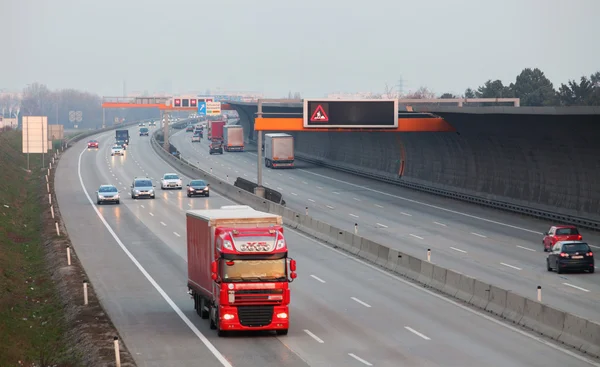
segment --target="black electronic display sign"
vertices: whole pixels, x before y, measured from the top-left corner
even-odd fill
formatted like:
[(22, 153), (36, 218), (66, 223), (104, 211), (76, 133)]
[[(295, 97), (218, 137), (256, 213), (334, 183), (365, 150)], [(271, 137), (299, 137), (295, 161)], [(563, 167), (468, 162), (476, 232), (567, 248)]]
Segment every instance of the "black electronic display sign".
[(304, 122), (303, 126), (306, 128), (357, 128), (398, 128), (398, 100), (337, 100), (321, 99), (319, 100), (304, 100)]

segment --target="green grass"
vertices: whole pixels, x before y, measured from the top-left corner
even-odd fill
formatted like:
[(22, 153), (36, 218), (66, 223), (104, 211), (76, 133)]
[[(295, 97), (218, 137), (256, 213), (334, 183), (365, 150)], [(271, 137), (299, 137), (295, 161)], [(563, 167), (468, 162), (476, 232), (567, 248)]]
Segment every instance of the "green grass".
[(42, 183), (41, 158), (39, 154), (30, 154), (30, 173), (25, 170), (27, 164), (26, 155), (21, 152), (21, 133), (13, 130), (0, 134), (0, 171), (2, 175), (0, 182), (0, 366), (17, 366), (19, 360), (29, 366), (33, 363), (40, 364), (45, 358), (47, 365), (71, 365), (75, 364), (67, 352), (65, 337), (67, 327), (64, 317), (63, 308), (46, 263), (43, 235), (42, 211), (48, 208), (42, 202)]

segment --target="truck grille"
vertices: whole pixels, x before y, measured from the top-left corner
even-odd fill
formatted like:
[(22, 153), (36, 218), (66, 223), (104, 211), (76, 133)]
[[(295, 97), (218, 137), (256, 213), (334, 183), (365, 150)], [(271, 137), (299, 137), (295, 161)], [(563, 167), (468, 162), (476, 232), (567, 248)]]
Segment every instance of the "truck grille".
[(238, 315), (240, 323), (244, 326), (249, 327), (258, 327), (265, 326), (271, 324), (274, 307), (272, 306), (239, 306), (238, 309)]
[(255, 290), (239, 290), (235, 291), (235, 305), (254, 304), (281, 304), (283, 301), (283, 290), (279, 289), (259, 289)]

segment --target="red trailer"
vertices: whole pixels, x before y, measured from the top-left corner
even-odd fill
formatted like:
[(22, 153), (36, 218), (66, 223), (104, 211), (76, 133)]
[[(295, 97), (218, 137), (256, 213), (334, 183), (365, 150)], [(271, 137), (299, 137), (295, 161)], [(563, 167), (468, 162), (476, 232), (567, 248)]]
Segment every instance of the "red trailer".
[(213, 140), (217, 139), (222, 141), (223, 139), (223, 129), (225, 125), (225, 121), (209, 121), (208, 124), (208, 138), (209, 140)]
[(289, 326), (289, 312), (290, 292), (289, 285), (296, 277), (296, 261), (288, 257), (288, 247), (284, 236), (281, 216), (258, 211), (246, 206), (228, 206), (218, 209), (187, 211), (188, 288), (194, 302), (196, 312), (204, 319), (209, 319), (211, 329), (216, 329), (219, 336), (224, 336), (227, 331), (254, 330), (274, 330), (280, 335), (287, 335)]

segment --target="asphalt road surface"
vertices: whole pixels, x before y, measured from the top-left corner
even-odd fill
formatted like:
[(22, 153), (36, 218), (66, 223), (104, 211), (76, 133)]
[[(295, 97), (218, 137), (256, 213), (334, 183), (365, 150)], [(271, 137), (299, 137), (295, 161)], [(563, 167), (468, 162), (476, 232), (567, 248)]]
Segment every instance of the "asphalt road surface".
[[(351, 232), (357, 222), (359, 234), (382, 244), (425, 260), (428, 248), (432, 250), (432, 262), (536, 300), (538, 286), (542, 286), (542, 301), (552, 306), (595, 321), (600, 321), (600, 273), (578, 273), (557, 274), (546, 270), (547, 253), (543, 253), (542, 234), (552, 223), (428, 194), (298, 161), (296, 169), (274, 170), (263, 167), (263, 185), (282, 192), (288, 207), (301, 212), (308, 206), (310, 216)], [(223, 178), (228, 177), (233, 184), (237, 176), (256, 181), (256, 152), (226, 152), (222, 155), (209, 155), (206, 138), (200, 143), (191, 143), (191, 133), (180, 131), (172, 136), (171, 141), (180, 150), (183, 157)], [(594, 232), (583, 232), (584, 239), (600, 250), (600, 237)]]
[[(63, 154), (57, 171), (56, 184), (58, 204), (77, 253), (102, 302), (139, 366), (392, 366), (582, 366), (597, 365), (578, 354), (435, 294), (346, 255), (290, 229), (286, 230), (291, 256), (298, 261), (299, 277), (292, 283), (291, 326), (288, 336), (248, 335), (219, 338), (206, 321), (195, 314), (187, 289), (185, 210), (192, 208), (215, 208), (231, 202), (213, 192), (210, 198), (187, 198), (184, 191), (158, 191), (157, 199), (133, 200), (128, 196), (128, 187), (135, 176), (149, 175), (157, 183), (162, 174), (175, 171), (152, 151), (148, 138), (133, 136), (125, 157), (111, 157), (109, 151), (114, 132), (98, 136), (99, 150), (85, 150), (85, 142), (80, 142)], [(121, 204), (96, 206), (94, 195), (98, 185), (112, 183), (122, 190)]]

